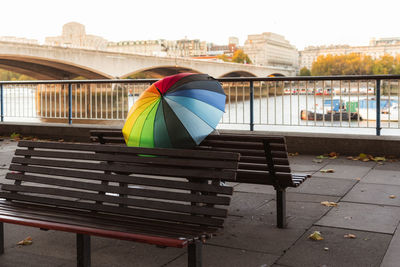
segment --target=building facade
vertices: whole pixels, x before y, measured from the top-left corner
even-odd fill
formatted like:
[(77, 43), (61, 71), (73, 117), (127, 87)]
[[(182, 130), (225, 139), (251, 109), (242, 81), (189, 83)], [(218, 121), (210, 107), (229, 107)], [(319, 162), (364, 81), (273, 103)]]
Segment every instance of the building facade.
[(37, 45), (39, 44), (38, 40), (32, 39), (28, 39), (23, 37), (5, 36), (1, 36), (0, 39), (0, 41), (7, 42), (19, 43), (30, 44)]
[(370, 40), (370, 46), (355, 46), (343, 45), (321, 46), (311, 46), (307, 47), (302, 51), (300, 51), (300, 68), (305, 67), (311, 70), (312, 66), (312, 63), (317, 60), (318, 56), (323, 55), (325, 56), (329, 54), (334, 55), (344, 55), (354, 53), (362, 55), (366, 55), (370, 56), (375, 59), (381, 57), (386, 54), (396, 57), (400, 52), (400, 38), (386, 38), (376, 39), (374, 38)]
[(71, 22), (63, 25), (62, 34), (61, 36), (49, 37), (45, 37), (45, 45), (55, 46), (59, 46), (77, 48), (104, 50), (106, 49), (108, 41), (100, 36), (91, 35), (87, 35), (85, 30), (85, 26), (79, 23), (75, 22)]
[(281, 35), (269, 32), (265, 32), (261, 34), (248, 35), (248, 39), (246, 40), (243, 48), (244, 52), (248, 55), (251, 60), (253, 64), (267, 66), (276, 66), (293, 67), (298, 68), (298, 52), (296, 48), (292, 45)]
[(205, 41), (201, 41), (197, 39), (193, 40), (185, 39), (171, 41), (169, 40), (159, 39), (161, 40), (152, 40), (130, 41), (125, 41), (113, 43), (112, 42), (108, 43), (107, 48), (108, 52), (109, 51), (124, 53), (129, 53), (145, 55), (159, 56), (182, 57), (193, 57), (205, 55), (207, 54), (207, 46)]

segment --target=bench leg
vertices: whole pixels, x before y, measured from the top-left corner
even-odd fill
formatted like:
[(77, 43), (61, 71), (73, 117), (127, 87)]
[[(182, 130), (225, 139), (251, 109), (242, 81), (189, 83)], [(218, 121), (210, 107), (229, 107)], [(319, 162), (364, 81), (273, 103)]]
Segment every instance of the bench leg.
[(201, 267), (202, 265), (202, 242), (199, 240), (195, 240), (194, 242), (189, 244), (188, 247), (188, 267)]
[(80, 267), (89, 267), (91, 266), (90, 249), (90, 235), (78, 234), (77, 235), (77, 266)]
[(286, 219), (286, 189), (284, 188), (276, 188), (276, 197), (277, 221), (277, 227), (280, 228), (286, 228), (287, 224)]
[(4, 254), (4, 223), (2, 222), (0, 222), (0, 254)]

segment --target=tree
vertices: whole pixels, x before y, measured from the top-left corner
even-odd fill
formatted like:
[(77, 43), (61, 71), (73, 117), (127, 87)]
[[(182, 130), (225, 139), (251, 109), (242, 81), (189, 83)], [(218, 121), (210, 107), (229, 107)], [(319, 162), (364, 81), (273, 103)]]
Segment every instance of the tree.
[(231, 62), (231, 59), (225, 54), (220, 54), (222, 55), (218, 55), (217, 58), (223, 60), (225, 62)]
[(244, 53), (242, 49), (239, 49), (235, 51), (232, 58), (232, 62), (240, 63), (245, 64), (252, 64), (251, 60), (250, 59), (247, 54)]
[(306, 67), (304, 67), (300, 69), (300, 74), (298, 75), (303, 76), (311, 76), (311, 71)]
[(311, 70), (311, 74), (314, 76), (320, 76), (343, 75), (369, 75), (374, 73), (374, 67), (376, 63), (370, 56), (366, 56), (355, 53), (353, 53), (346, 55), (333, 55), (329, 54), (325, 56), (323, 55), (319, 56), (315, 62), (314, 60)]

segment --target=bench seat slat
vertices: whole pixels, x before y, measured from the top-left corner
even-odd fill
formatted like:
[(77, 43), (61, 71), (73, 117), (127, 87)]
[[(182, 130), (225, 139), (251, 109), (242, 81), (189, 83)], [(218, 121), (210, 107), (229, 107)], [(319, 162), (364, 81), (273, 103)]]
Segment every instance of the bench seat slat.
[(170, 200), (212, 204), (211, 203), (219, 205), (228, 205), (230, 201), (230, 197), (221, 196), (203, 195), (199, 195), (187, 193), (173, 192), (147, 189), (127, 188), (118, 186), (89, 183), (78, 181), (70, 181), (63, 179), (45, 177), (30, 175), (26, 175), (18, 173), (6, 173), (6, 179), (11, 179), (34, 183), (57, 186), (67, 187), (91, 191), (104, 192), (142, 197), (156, 197), (161, 199)]
[(253, 134), (243, 135), (245, 134), (237, 134), (222, 133), (218, 134), (212, 134), (207, 137), (207, 140), (217, 140), (238, 141), (247, 142), (251, 141), (256, 142), (262, 142), (262, 140), (266, 140), (270, 142), (271, 143), (283, 144), (286, 142), (285, 141), (284, 137), (278, 136), (269, 136)]
[(0, 210), (0, 221), (10, 223), (41, 228), (41, 229), (58, 230), (68, 232), (78, 233), (98, 236), (112, 238), (116, 238), (124, 240), (133, 241), (144, 243), (147, 243), (155, 245), (182, 248), (187, 246), (188, 240), (186, 239), (174, 238), (170, 238), (156, 235), (152, 236), (145, 234), (135, 233), (124, 231), (107, 230), (90, 226), (85, 226), (75, 225), (67, 222), (65, 223), (49, 222), (47, 218), (43, 220), (38, 220), (27, 218), (22, 218), (16, 214), (12, 215), (2, 215)]
[[(100, 173), (64, 169), (62, 172), (63, 177), (79, 178), (91, 180), (105, 180), (111, 182), (131, 183), (136, 185), (151, 186), (178, 189), (193, 190), (211, 193), (216, 193), (228, 195), (232, 195), (233, 189), (230, 187), (211, 185), (200, 183), (189, 183), (185, 181), (181, 181), (143, 177), (121, 175), (115, 174), (115, 175)], [(35, 166), (27, 166), (16, 164), (10, 164), (9, 170), (13, 171), (34, 173), (38, 174), (55, 175), (59, 175), (60, 171), (55, 168), (51, 168)]]
[(202, 167), (206, 166), (210, 168), (235, 168), (236, 163), (233, 161), (226, 161), (214, 159), (214, 160), (197, 160), (181, 158), (169, 158), (151, 157), (131, 156), (118, 154), (102, 153), (90, 153), (72, 152), (58, 151), (38, 150), (34, 150), (18, 149), (15, 151), (15, 155), (26, 156), (31, 156), (51, 158), (64, 159), (73, 159), (90, 160), (123, 162), (130, 163), (141, 163), (152, 164), (153, 166), (162, 165), (185, 167)]
[(218, 228), (211, 226), (204, 226), (200, 225), (195, 228), (187, 224), (162, 221), (157, 221), (140, 218), (134, 218), (116, 214), (110, 215), (93, 212), (78, 212), (75, 210), (65, 209), (59, 206), (55, 211), (53, 207), (35, 205), (31, 203), (30, 204), (5, 201), (0, 201), (0, 210), (2, 214), (12, 214), (16, 212), (28, 218), (46, 219), (50, 214), (53, 222), (78, 222), (81, 224), (92, 224), (96, 221), (96, 225), (106, 227), (109, 229), (127, 229), (127, 227), (136, 229), (136, 231), (141, 231), (156, 233), (171, 237), (179, 237), (183, 236), (187, 237), (194, 236), (201, 234), (207, 237), (207, 231), (212, 233), (218, 231)]
[(47, 205), (52, 204), (58, 206), (66, 207), (75, 209), (91, 211), (103, 212), (115, 214), (121, 214), (130, 216), (135, 217), (143, 217), (151, 219), (160, 220), (174, 221), (201, 225), (218, 226), (222, 226), (223, 219), (187, 215), (175, 213), (169, 213), (165, 212), (131, 208), (120, 207), (116, 206), (112, 206), (72, 201), (28, 195), (24, 195), (13, 193), (0, 192), (0, 197), (7, 199), (32, 202)]
[(100, 201), (115, 204), (123, 204), (129, 206), (134, 206), (142, 208), (154, 209), (167, 211), (178, 212), (201, 215), (206, 215), (216, 217), (226, 217), (228, 212), (224, 209), (212, 208), (205, 206), (197, 206), (174, 203), (144, 199), (122, 198), (117, 196), (105, 195), (94, 193), (83, 192), (75, 190), (68, 190), (59, 188), (55, 188), (31, 186), (9, 185), (3, 185), (2, 189), (8, 191), (15, 191), (27, 193), (42, 194), (51, 195), (59, 197), (66, 197), (84, 200)]
[[(245, 170), (268, 171), (268, 166), (267, 166), (264, 164), (245, 163), (241, 162), (240, 164), (239, 162), (239, 169)], [(274, 166), (275, 171), (279, 172), (283, 172), (290, 173), (291, 171), (290, 167), (288, 166), (283, 166), (278, 165)]]
[(59, 160), (39, 159), (34, 159), (14, 157), (11, 162), (20, 164), (35, 165), (48, 166), (64, 168), (82, 169), (115, 172), (123, 172), (143, 174), (154, 175), (165, 175), (166, 173), (171, 176), (202, 178), (215, 179), (234, 180), (236, 175), (234, 171), (223, 171), (213, 170), (213, 171), (201, 169), (189, 168), (186, 169), (182, 168), (170, 168), (153, 166), (146, 166), (142, 164), (130, 164), (116, 163), (112, 164), (102, 163), (91, 163)]
[[(205, 147), (202, 149), (198, 149), (204, 151), (210, 150), (214, 151), (227, 152), (234, 152), (239, 153), (243, 156), (248, 156), (265, 157), (265, 153), (264, 150), (246, 149), (239, 149), (235, 147), (212, 147), (212, 149)], [(288, 157), (287, 152), (285, 151), (272, 151), (272, 156), (275, 158), (287, 159)]]
[[(238, 149), (259, 150), (263, 150), (264, 148), (262, 143), (260, 142), (247, 142), (219, 140), (209, 140), (207, 139), (201, 143), (200, 146), (207, 146), (215, 148), (217, 147), (222, 148), (230, 148), (234, 147)], [(274, 151), (286, 151), (286, 146), (283, 144), (271, 144), (271, 149)]]
[[(169, 149), (161, 148), (163, 149), (153, 148), (131, 147), (104, 145), (100, 146), (91, 144), (79, 143), (71, 143), (49, 142), (44, 142), (21, 140), (18, 144), (19, 147), (41, 148), (56, 149), (67, 150), (84, 151), (88, 151), (110, 153), (127, 153), (131, 154), (136, 153), (138, 154), (149, 155), (168, 156), (184, 158), (209, 159), (210, 157), (209, 153), (204, 151), (200, 151), (197, 153), (193, 153), (193, 150), (187, 149)], [(213, 156), (222, 160), (230, 160), (237, 161), (239, 157), (237, 154), (227, 153), (221, 152), (219, 153), (214, 153)]]

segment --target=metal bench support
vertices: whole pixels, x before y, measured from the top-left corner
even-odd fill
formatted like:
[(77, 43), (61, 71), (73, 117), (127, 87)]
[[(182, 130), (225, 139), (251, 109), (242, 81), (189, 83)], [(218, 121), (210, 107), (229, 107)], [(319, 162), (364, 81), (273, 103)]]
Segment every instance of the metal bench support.
[(199, 240), (195, 240), (194, 242), (189, 244), (188, 247), (188, 267), (201, 267), (202, 265), (202, 242)]
[(0, 222), (0, 254), (4, 254), (4, 223), (2, 222)]
[(90, 235), (78, 234), (77, 235), (77, 266), (80, 267), (89, 267), (91, 266), (90, 239)]
[(286, 217), (286, 189), (284, 188), (275, 188), (276, 190), (276, 199), (277, 219), (277, 227), (280, 228), (286, 228), (287, 224)]

